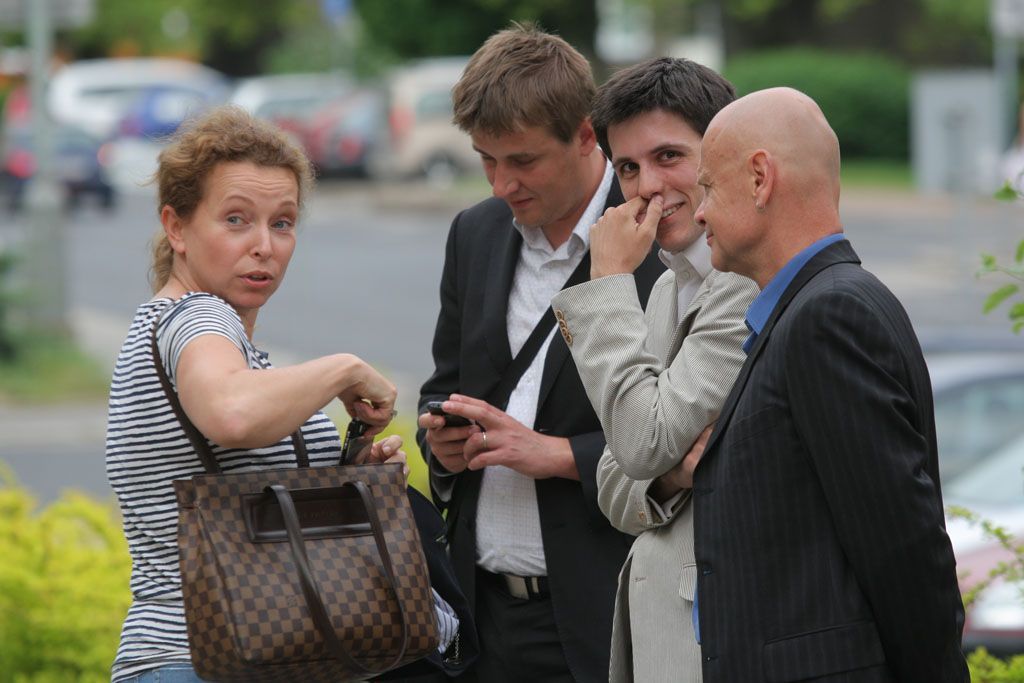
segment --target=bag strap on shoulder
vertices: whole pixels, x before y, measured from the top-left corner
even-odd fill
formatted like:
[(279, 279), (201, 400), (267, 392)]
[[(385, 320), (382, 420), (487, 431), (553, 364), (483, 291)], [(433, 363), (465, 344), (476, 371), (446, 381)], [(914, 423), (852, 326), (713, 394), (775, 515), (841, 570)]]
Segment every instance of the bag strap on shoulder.
[[(204, 436), (194, 425), (185, 413), (180, 403), (179, 397), (171, 384), (160, 356), (157, 341), (157, 328), (159, 324), (159, 318), (154, 323), (150, 341), (151, 351), (155, 369), (166, 397), (185, 434), (208, 474), (217, 474), (222, 473), (220, 467)], [(298, 467), (309, 467), (308, 453), (300, 428), (291, 435)]]
[[(550, 305), (544, 313), (518, 353), (507, 368), (498, 384), (486, 398), (487, 402), (502, 410), (506, 409), (511, 395), (523, 375), (532, 363), (555, 323), (555, 315)], [(589, 277), (591, 258), (589, 249), (561, 289), (566, 289), (581, 283)]]

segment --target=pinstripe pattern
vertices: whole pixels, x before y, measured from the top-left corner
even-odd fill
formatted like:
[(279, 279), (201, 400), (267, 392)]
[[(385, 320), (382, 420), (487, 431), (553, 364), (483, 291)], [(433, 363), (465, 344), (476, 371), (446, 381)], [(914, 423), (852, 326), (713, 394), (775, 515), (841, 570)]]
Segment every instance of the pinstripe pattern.
[(783, 296), (755, 344), (725, 404), (721, 418), (696, 473), (694, 507), (704, 673), (707, 683), (809, 680), (863, 682), (938, 683), (969, 680), (960, 647), (963, 616), (951, 548), (944, 530), (935, 441), (933, 407), (927, 371), (910, 322), (898, 301), (879, 281), (861, 268), (852, 247), (845, 241), (826, 247), (801, 270)]
[(574, 337), (571, 351), (589, 397), (599, 413), (608, 442), (598, 468), (599, 505), (616, 528), (637, 536), (620, 575), (613, 628), (610, 681), (646, 683), (701, 681), (700, 650), (694, 639), (691, 614), (696, 573), (693, 556), (692, 509), (683, 499), (665, 519), (652, 506), (647, 494), (652, 479), (677, 464), (706, 425), (714, 420), (745, 357), (740, 346), (747, 333), (743, 320), (745, 311), (757, 293), (757, 286), (747, 278), (710, 271), (679, 321), (675, 272), (664, 273), (653, 288), (646, 315), (639, 305), (632, 277), (610, 276), (565, 290), (553, 299), (552, 306), (563, 313), (567, 331)]

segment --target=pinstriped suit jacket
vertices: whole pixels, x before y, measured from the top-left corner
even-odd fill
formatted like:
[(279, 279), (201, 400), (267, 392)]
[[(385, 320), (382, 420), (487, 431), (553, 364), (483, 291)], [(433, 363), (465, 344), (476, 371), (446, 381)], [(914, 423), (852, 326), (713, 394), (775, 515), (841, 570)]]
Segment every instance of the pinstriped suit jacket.
[(969, 680), (960, 646), (963, 616), (952, 551), (944, 527), (929, 378), (915, 334), (901, 305), (886, 287), (864, 270), (850, 244), (844, 240), (823, 249), (806, 264), (784, 293), (747, 358), (695, 474), (694, 511), (704, 678), (709, 683), (809, 681), (940, 683)]
[(653, 479), (679, 462), (705, 426), (715, 419), (745, 357), (740, 347), (747, 333), (743, 315), (757, 292), (756, 284), (746, 278), (714, 271), (709, 273), (679, 321), (675, 275), (671, 271), (663, 274), (652, 290), (646, 314), (640, 308), (632, 278), (625, 276), (606, 277), (562, 291), (552, 301), (573, 337), (571, 351), (589, 397), (599, 413), (608, 443), (598, 467), (599, 505), (616, 528), (637, 536), (620, 575), (612, 637), (610, 680), (614, 683), (694, 682), (700, 680), (700, 650), (693, 635), (691, 613), (696, 571), (693, 558), (692, 511), (686, 500), (680, 501), (664, 520), (653, 512), (646, 495)]

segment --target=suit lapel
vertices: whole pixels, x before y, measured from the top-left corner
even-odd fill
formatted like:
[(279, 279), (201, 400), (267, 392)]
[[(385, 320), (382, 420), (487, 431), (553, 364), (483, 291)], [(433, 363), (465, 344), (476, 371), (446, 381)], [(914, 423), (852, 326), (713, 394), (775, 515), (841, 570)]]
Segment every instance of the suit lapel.
[(837, 264), (847, 262), (861, 263), (859, 258), (848, 241), (843, 240), (830, 245), (816, 254), (796, 275), (783, 294), (761, 332), (754, 343), (727, 398), (705, 450), (705, 455), (710, 455), (721, 434), (731, 418), (739, 398), (749, 378), (751, 371), (777, 322), (789, 304), (808, 282), (824, 269)]
[[(667, 368), (680, 350), (683, 341), (688, 334), (695, 318), (703, 305), (711, 286), (711, 273), (703, 281), (700, 288), (688, 305), (682, 318), (675, 327), (669, 346), (665, 362)], [(673, 310), (678, 310), (678, 285), (673, 280)]]
[(482, 312), (486, 344), (492, 363), (499, 374), (505, 371), (512, 359), (508, 336), (507, 320), (508, 302), (522, 242), (522, 236), (511, 224), (511, 215), (508, 216), (508, 224), (490, 250), (485, 277), (484, 309)]
[[(555, 334), (551, 342), (545, 360), (537, 406), (539, 412), (557, 377), (561, 368), (569, 357), (568, 347), (560, 334)], [(624, 200), (617, 179), (613, 179), (606, 201), (604, 209), (620, 205)], [(584, 257), (589, 260), (589, 248)]]

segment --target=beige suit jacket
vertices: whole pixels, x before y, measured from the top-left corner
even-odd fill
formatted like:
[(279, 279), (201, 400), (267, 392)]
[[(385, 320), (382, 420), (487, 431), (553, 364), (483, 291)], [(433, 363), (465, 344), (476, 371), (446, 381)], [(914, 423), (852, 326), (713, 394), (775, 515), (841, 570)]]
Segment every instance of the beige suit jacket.
[(661, 516), (647, 496), (652, 480), (680, 462), (702, 430), (716, 418), (745, 358), (741, 345), (748, 333), (743, 321), (747, 308), (759, 290), (750, 279), (711, 270), (679, 321), (675, 273), (662, 274), (652, 291), (646, 313), (641, 309), (635, 288), (629, 276), (612, 276), (588, 282), (558, 293), (552, 304), (590, 399), (598, 413), (608, 442), (598, 468), (599, 506), (617, 529), (638, 536), (620, 574), (612, 634), (610, 682), (617, 683), (701, 682), (700, 649), (695, 640), (691, 615), (696, 576), (693, 548), (693, 520), (688, 491)]

